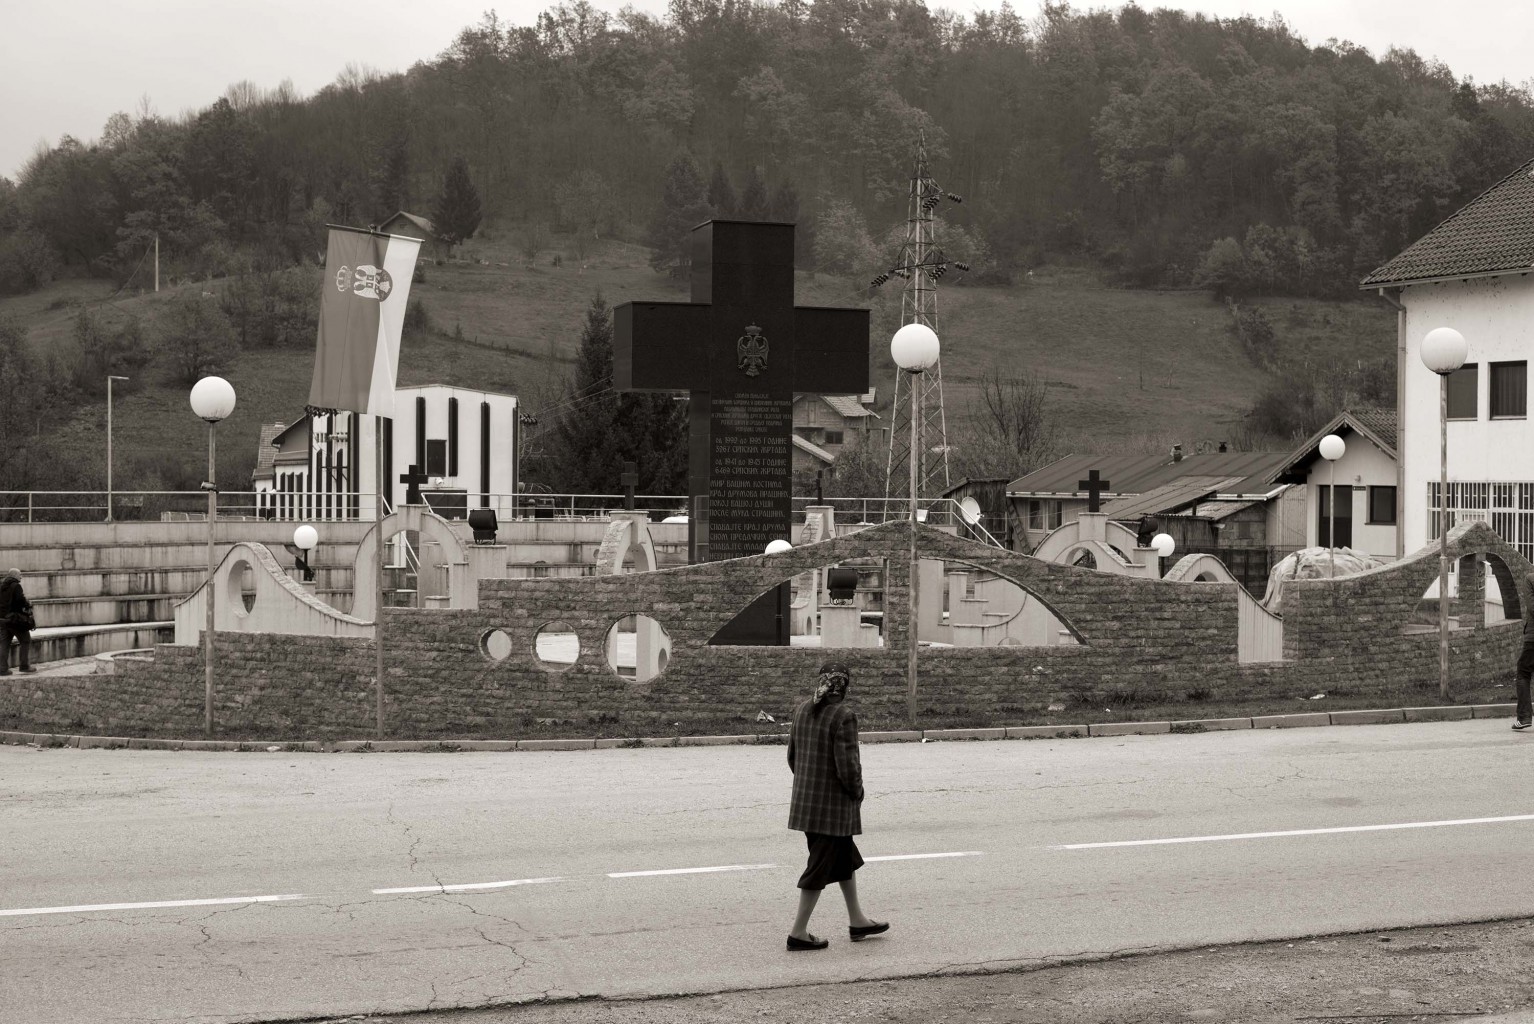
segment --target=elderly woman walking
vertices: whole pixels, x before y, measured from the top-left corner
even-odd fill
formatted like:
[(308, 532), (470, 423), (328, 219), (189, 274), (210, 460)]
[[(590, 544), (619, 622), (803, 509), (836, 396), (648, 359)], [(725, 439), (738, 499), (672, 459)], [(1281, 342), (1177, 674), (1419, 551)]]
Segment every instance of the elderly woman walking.
[(30, 633), (35, 624), (31, 604), (23, 592), (20, 569), (12, 568), (5, 571), (0, 580), (0, 653), (5, 657), (0, 663), (0, 675), (9, 675), (10, 648), (13, 637), (19, 641), (19, 670), (24, 673), (31, 673), (37, 670), (30, 665)]
[(787, 939), (788, 951), (825, 949), (830, 943), (811, 934), (807, 927), (822, 890), (831, 882), (839, 883), (848, 908), (850, 941), (857, 941), (888, 930), (889, 924), (874, 921), (863, 913), (858, 898), (854, 873), (864, 863), (852, 837), (861, 833), (860, 806), (864, 796), (855, 713), (844, 704), (851, 672), (844, 664), (832, 662), (820, 667), (817, 691), (795, 709), (788, 748), (788, 764), (794, 776), (788, 828), (806, 832), (809, 864), (797, 883), (800, 890), (798, 913)]

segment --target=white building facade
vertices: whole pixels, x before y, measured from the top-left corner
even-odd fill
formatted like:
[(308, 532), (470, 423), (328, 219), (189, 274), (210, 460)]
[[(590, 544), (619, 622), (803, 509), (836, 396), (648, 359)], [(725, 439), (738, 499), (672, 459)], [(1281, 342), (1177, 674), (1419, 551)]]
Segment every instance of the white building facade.
[[(1529, 359), (1534, 350), (1534, 218), (1534, 160), (1497, 183), (1366, 278), (1360, 287), (1377, 291), (1398, 308), (1398, 389), (1401, 516), (1401, 546), (1414, 552), (1439, 537), (1440, 511), (1446, 508), (1449, 527), (1468, 520), (1483, 520), (1526, 557), (1534, 558), (1534, 447), (1529, 427), (1528, 390)], [(1454, 328), (1465, 337), (1469, 351), (1464, 367), (1448, 377), (1447, 501), (1440, 501), (1440, 378), (1423, 365), (1420, 354), (1424, 336), (1437, 327)]]
[(394, 418), (382, 420), (382, 437), (378, 436), (375, 417), (350, 413), (307, 415), (288, 426), (263, 427), (262, 444), (276, 450), (260, 452), (254, 483), (258, 516), (298, 521), (372, 520), (375, 515), (374, 495), (378, 493), (378, 455), (381, 447), (386, 510), (404, 503), (411, 485), (400, 478), (414, 471), (423, 500), (447, 518), (464, 518), (470, 508), (492, 508), (499, 518), (513, 518), (518, 481), (519, 408), (514, 396), (434, 384), (396, 389)]

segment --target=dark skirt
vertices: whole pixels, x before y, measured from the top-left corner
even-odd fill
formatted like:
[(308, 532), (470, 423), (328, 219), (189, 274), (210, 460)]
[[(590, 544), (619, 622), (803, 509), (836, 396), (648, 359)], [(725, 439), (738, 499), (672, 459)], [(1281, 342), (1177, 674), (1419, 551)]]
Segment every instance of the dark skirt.
[(852, 836), (836, 836), (810, 832), (805, 832), (808, 849), (808, 864), (797, 884), (798, 888), (816, 890), (824, 889), (827, 885), (851, 879), (854, 872), (865, 864)]

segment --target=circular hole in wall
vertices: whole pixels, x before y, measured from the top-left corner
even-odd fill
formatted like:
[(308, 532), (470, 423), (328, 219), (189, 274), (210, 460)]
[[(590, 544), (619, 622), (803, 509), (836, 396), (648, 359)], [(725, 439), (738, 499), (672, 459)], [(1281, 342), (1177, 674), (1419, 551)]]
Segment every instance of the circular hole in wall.
[(575, 664), (580, 654), (579, 638), (571, 625), (563, 620), (557, 620), (541, 626), (535, 636), (535, 653), (541, 667), (553, 671), (566, 671)]
[(249, 562), (242, 559), (232, 565), (227, 577), (226, 592), (225, 598), (228, 606), (239, 617), (243, 618), (253, 610), (256, 596), (254, 570)]
[(505, 630), (497, 628), (485, 632), (480, 639), (480, 647), (481, 653), (491, 660), (499, 662), (504, 661), (509, 658), (513, 648), (511, 637)]
[(648, 615), (636, 613), (619, 619), (607, 631), (605, 646), (608, 667), (621, 678), (639, 683), (648, 682), (663, 673), (669, 661), (672, 640), (662, 625)]

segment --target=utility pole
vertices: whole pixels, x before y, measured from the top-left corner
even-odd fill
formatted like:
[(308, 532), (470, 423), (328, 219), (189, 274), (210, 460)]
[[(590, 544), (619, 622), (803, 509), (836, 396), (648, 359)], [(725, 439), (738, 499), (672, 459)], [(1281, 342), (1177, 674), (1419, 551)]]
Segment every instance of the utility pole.
[(156, 294), (159, 290), (159, 246), (158, 233), (156, 232), (154, 236), (154, 290)]
[[(897, 497), (902, 475), (914, 480), (918, 493), (930, 495), (949, 486), (945, 411), (940, 362), (925, 372), (914, 374), (897, 370), (891, 408), (892, 423), (886, 477), (886, 497)], [(928, 168), (924, 132), (919, 135), (908, 201), (907, 233), (896, 265), (870, 282), (875, 288), (893, 276), (903, 278), (901, 325), (918, 323), (937, 331), (936, 282), (951, 267), (964, 272), (970, 269), (966, 263), (949, 260), (935, 243), (933, 212), (942, 198), (962, 203), (961, 197), (944, 191), (932, 178)], [(902, 391), (907, 388), (921, 388), (920, 401), (902, 400)], [(935, 458), (928, 458), (919, 439), (925, 435)], [(915, 459), (915, 474), (908, 473), (908, 459)], [(911, 416), (920, 414), (924, 423), (914, 424)]]

